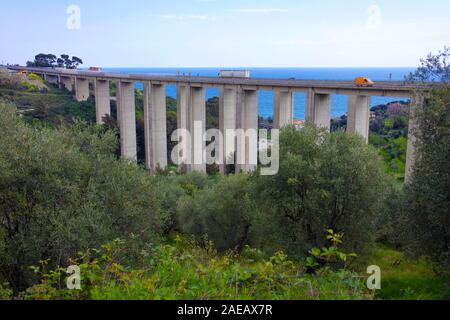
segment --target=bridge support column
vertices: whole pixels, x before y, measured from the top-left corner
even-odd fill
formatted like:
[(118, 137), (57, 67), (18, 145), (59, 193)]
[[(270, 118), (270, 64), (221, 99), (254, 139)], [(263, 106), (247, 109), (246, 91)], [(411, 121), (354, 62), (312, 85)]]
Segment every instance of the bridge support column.
[(287, 125), (293, 124), (294, 104), (294, 99), (292, 91), (285, 89), (275, 89), (274, 106), (274, 129), (280, 129)]
[(348, 98), (348, 109), (347, 128), (347, 132), (358, 134), (363, 137), (367, 144), (369, 140), (370, 111), (370, 96), (353, 95), (349, 95)]
[(103, 116), (111, 114), (110, 99), (110, 95), (109, 80), (102, 80), (96, 79), (94, 84), (96, 113), (96, 118), (97, 124), (103, 124)]
[(330, 130), (330, 126), (331, 118), (330, 114), (331, 104), (331, 98), (329, 94), (314, 94), (313, 114), (313, 121), (316, 126)]
[(416, 96), (411, 98), (410, 104), (409, 119), (408, 139), (407, 146), (406, 162), (405, 171), (405, 183), (410, 183), (413, 173), (417, 150), (416, 149), (417, 136), (417, 131), (419, 128), (416, 117), (416, 110), (418, 106), (424, 103), (423, 97)]
[(206, 173), (206, 144), (204, 139), (206, 128), (206, 110), (205, 91), (204, 87), (191, 87), (190, 92), (190, 118), (189, 122), (190, 122), (191, 144), (191, 154), (192, 164), (188, 167), (188, 171), (193, 171)]
[(313, 90), (311, 88), (307, 90), (306, 95), (306, 105), (305, 116), (305, 120), (310, 122), (314, 122), (314, 98), (315, 94)]
[(166, 86), (163, 84), (154, 84), (147, 82), (144, 85), (144, 117), (145, 139), (146, 167), (155, 175), (158, 169), (166, 169), (168, 164), (167, 155), (167, 127), (166, 123), (167, 119), (166, 114)]
[(60, 84), (63, 85), (66, 90), (71, 91), (73, 90), (72, 78), (70, 77), (60, 76)]
[(80, 78), (76, 77), (75, 80), (75, 96), (76, 100), (80, 102), (83, 101), (87, 101), (89, 97), (89, 83), (88, 79), (84, 78)]
[(219, 139), (220, 157), (221, 161), (220, 170), (222, 173), (226, 173), (226, 169), (227, 163), (233, 163), (228, 161), (231, 156), (234, 160), (234, 154), (236, 145), (234, 137), (233, 140), (227, 139), (227, 130), (236, 130), (236, 118), (237, 94), (237, 87), (229, 87), (225, 86), (220, 89), (219, 114), (219, 129), (222, 134), (220, 141)]
[(238, 129), (242, 129), (238, 135), (236, 153), (236, 172), (238, 173), (241, 171), (246, 172), (250, 172), (255, 170), (257, 166), (258, 146), (258, 90), (240, 90), (238, 98), (237, 109), (237, 118), (236, 123)]
[(179, 144), (184, 146), (182, 153), (176, 155), (178, 158), (180, 172), (187, 172), (188, 168), (188, 163), (191, 163), (191, 149), (190, 130), (190, 118), (189, 114), (190, 108), (189, 109), (190, 101), (190, 86), (187, 84), (182, 84), (178, 83), (177, 86), (177, 128), (180, 130), (178, 139)]
[(57, 86), (58, 82), (58, 76), (52, 75), (46, 75), (46, 81), (52, 84), (56, 84)]
[(135, 92), (134, 83), (130, 82), (118, 81), (117, 86), (117, 115), (120, 132), (121, 154), (123, 159), (137, 160), (136, 128), (135, 107)]

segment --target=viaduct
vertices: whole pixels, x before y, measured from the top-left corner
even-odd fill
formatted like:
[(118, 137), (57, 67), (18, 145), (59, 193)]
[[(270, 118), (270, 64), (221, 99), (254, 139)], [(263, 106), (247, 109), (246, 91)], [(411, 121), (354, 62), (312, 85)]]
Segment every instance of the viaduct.
[[(202, 131), (205, 131), (206, 114), (205, 89), (211, 87), (220, 89), (220, 131), (224, 132), (228, 129), (258, 129), (258, 90), (274, 90), (274, 128), (278, 129), (293, 122), (293, 92), (304, 92), (307, 98), (306, 119), (319, 127), (330, 128), (330, 120), (331, 94), (348, 94), (348, 132), (359, 134), (367, 141), (369, 137), (370, 96), (383, 96), (406, 97), (412, 99), (411, 107), (415, 106), (414, 93), (418, 87), (399, 82), (379, 82), (371, 87), (357, 87), (352, 81), (318, 81), (271, 79), (175, 76), (111, 73), (45, 68), (31, 68), (15, 66), (8, 66), (12, 70), (26, 70), (41, 76), (48, 82), (61, 85), (70, 91), (74, 91), (76, 101), (86, 101), (89, 97), (89, 82), (93, 81), (97, 121), (100, 125), (104, 116), (110, 114), (110, 103), (111, 99), (109, 82), (116, 82), (117, 119), (120, 132), (121, 154), (124, 159), (136, 160), (137, 154), (135, 111), (135, 83), (142, 83), (144, 87), (144, 102), (146, 166), (152, 173), (158, 168), (164, 168), (168, 165), (166, 123), (166, 84), (177, 85), (177, 117), (178, 128), (192, 132), (194, 121), (203, 123)], [(414, 159), (414, 137), (411, 133), (411, 129), (415, 127), (414, 117), (410, 117), (410, 134), (408, 141), (406, 172), (406, 181), (410, 176)], [(237, 166), (236, 170), (251, 171), (256, 167), (244, 156), (240, 155), (246, 164)], [(206, 172), (206, 163), (186, 166), (188, 171)], [(204, 151), (206, 142), (201, 145), (191, 143), (191, 154)], [(246, 141), (244, 150), (248, 150), (250, 141)]]

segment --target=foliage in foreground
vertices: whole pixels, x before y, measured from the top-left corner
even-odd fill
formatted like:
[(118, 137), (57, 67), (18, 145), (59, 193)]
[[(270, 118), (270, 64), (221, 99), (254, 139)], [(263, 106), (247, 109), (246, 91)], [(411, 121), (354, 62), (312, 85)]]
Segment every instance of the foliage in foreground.
[(0, 278), (11, 283), (15, 291), (20, 290), (34, 283), (34, 278), (27, 266), (36, 264), (40, 260), (51, 259), (53, 263), (60, 265), (65, 263), (79, 251), (98, 246), (119, 237), (127, 239), (131, 247), (135, 244), (150, 244), (158, 242), (164, 230), (167, 212), (163, 209), (174, 205), (165, 205), (166, 197), (165, 187), (160, 181), (151, 177), (141, 168), (135, 165), (116, 160), (112, 154), (117, 142), (114, 132), (103, 132), (100, 127), (89, 127), (82, 123), (76, 123), (70, 128), (63, 128), (57, 130), (29, 126), (17, 116), (15, 107), (0, 102)]
[(406, 248), (418, 256), (425, 255), (432, 259), (439, 265), (440, 271), (450, 274), (450, 138), (450, 47), (444, 47), (444, 50), (435, 55), (429, 54), (426, 59), (421, 59), (421, 64), (417, 71), (409, 76), (408, 80), (414, 82), (428, 82), (433, 84), (429, 93), (417, 92), (417, 104), (414, 112), (417, 124), (412, 130), (417, 139), (415, 145), (417, 154), (411, 179), (406, 187), (405, 214), (409, 229), (405, 237), (409, 242)]
[(254, 192), (258, 210), (255, 214), (255, 225), (253, 238), (258, 247), (277, 249), (282, 249), (292, 255), (303, 256), (310, 248), (325, 245), (322, 235), (324, 230), (331, 229), (346, 235), (345, 250), (362, 253), (373, 243), (376, 227), (374, 222), (382, 211), (386, 195), (387, 176), (383, 169), (381, 161), (373, 147), (368, 147), (360, 137), (340, 131), (329, 134), (308, 124), (300, 133), (292, 127), (285, 128), (280, 135), (280, 167), (278, 175), (254, 177)]
[(418, 125), (416, 146), (418, 151), (412, 178), (406, 189), (405, 209), (410, 228), (410, 243), (408, 247), (419, 256), (425, 254), (440, 264), (442, 270), (450, 274), (450, 165), (450, 88), (438, 87), (433, 89), (429, 98), (425, 100), (424, 104), (419, 106), (416, 110)]
[(194, 234), (199, 241), (205, 236), (214, 242), (219, 250), (240, 250), (246, 245), (262, 249), (269, 254), (281, 250), (295, 257), (304, 257), (312, 247), (320, 247), (327, 245), (322, 236), (324, 230), (331, 229), (346, 235), (345, 250), (363, 253), (373, 243), (376, 226), (375, 222), (381, 215), (387, 194), (388, 178), (383, 169), (381, 160), (373, 147), (368, 147), (361, 138), (341, 132), (327, 133), (309, 124), (300, 132), (291, 127), (287, 127), (282, 130), (280, 138), (280, 166), (278, 174), (273, 176), (247, 175), (235, 175), (220, 177), (217, 182), (182, 198), (178, 202), (177, 217), (180, 230), (188, 234)]
[(243, 174), (237, 174), (228, 176), (221, 176), (217, 183), (198, 191), (191, 195), (186, 195), (179, 200), (178, 204), (177, 215), (179, 227), (184, 233), (195, 235), (199, 240), (206, 236), (209, 239), (213, 241), (216, 247), (221, 251), (229, 249), (240, 251), (249, 243), (249, 232), (254, 221), (251, 211), (254, 200), (249, 193), (249, 179), (247, 175)]
[[(142, 256), (139, 269), (128, 268), (120, 258), (127, 253), (123, 242), (117, 240), (107, 245), (102, 246), (100, 250), (92, 250), (85, 253), (76, 261), (81, 269), (82, 282), (80, 291), (65, 289), (66, 269), (58, 269), (44, 273), (43, 282), (31, 288), (22, 297), (26, 299), (125, 299), (161, 299), (165, 300), (180, 299), (366, 299), (372, 296), (365, 286), (365, 281), (352, 272), (346, 270), (332, 271), (328, 268), (322, 268), (313, 275), (304, 273), (304, 269), (300, 265), (290, 261), (284, 253), (279, 252), (269, 259), (265, 259), (260, 251), (247, 247), (240, 256), (231, 251), (222, 255), (217, 254), (211, 243), (204, 248), (176, 237), (174, 243), (162, 245)], [(43, 269), (37, 269), (40, 273)]]
[(368, 261), (368, 264), (378, 265), (381, 269), (382, 275), (382, 281), (381, 290), (377, 291), (376, 298), (386, 300), (398, 299), (403, 300), (415, 300), (450, 299), (450, 278), (442, 275), (436, 275), (433, 269), (433, 263), (424, 257), (417, 259), (412, 259), (403, 253), (384, 246), (379, 246), (375, 251)]

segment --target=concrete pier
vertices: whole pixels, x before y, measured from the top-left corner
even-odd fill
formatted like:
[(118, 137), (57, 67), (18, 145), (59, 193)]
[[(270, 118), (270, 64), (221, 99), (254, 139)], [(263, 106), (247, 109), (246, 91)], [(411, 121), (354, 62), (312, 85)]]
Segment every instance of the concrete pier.
[(294, 99), (292, 91), (285, 89), (276, 89), (274, 97), (274, 129), (280, 129), (287, 125), (293, 124), (294, 110)]
[(257, 165), (258, 145), (258, 90), (239, 90), (237, 102), (237, 117), (236, 124), (238, 129), (240, 129), (240, 135), (237, 139), (236, 154), (236, 172), (250, 172), (256, 169)]
[(250, 172), (256, 170), (258, 161), (258, 95), (258, 91), (254, 90), (245, 90), (245, 130), (248, 136), (246, 139), (246, 165), (244, 169), (245, 172)]
[(193, 171), (206, 173), (206, 143), (204, 138), (206, 129), (206, 112), (205, 89), (202, 85), (198, 87), (191, 87), (190, 96), (189, 124), (192, 141), (191, 144), (191, 150), (192, 164), (188, 168), (189, 171)]
[(358, 134), (368, 143), (369, 139), (370, 112), (370, 96), (353, 95), (349, 95), (348, 98), (348, 107), (347, 128), (347, 132)]
[(331, 121), (331, 117), (330, 113), (331, 105), (331, 98), (329, 94), (319, 94), (315, 93), (313, 99), (314, 99), (313, 104), (314, 102), (313, 118), (314, 124), (318, 127), (324, 128), (330, 131)]
[[(220, 171), (225, 174), (227, 163), (230, 157), (234, 159), (234, 154), (236, 146), (236, 139), (227, 139), (227, 130), (236, 130), (236, 117), (237, 95), (237, 89), (234, 85), (230, 87), (224, 86), (220, 89), (219, 112), (219, 129), (222, 134), (221, 139), (219, 139), (220, 157), (222, 163), (220, 166)], [(230, 150), (232, 151), (230, 154)]]
[(187, 131), (191, 132), (190, 131), (190, 118), (189, 114), (190, 108), (189, 109), (190, 101), (190, 86), (186, 84), (177, 84), (177, 127), (180, 131), (180, 135), (178, 138), (180, 144), (184, 145), (182, 153), (178, 155), (179, 159), (177, 160), (181, 163), (180, 168), (181, 172), (185, 172), (189, 169), (187, 163), (191, 161), (191, 140), (189, 135)]
[(166, 123), (167, 119), (166, 114), (166, 86), (162, 84), (154, 84), (147, 82), (144, 85), (144, 117), (145, 139), (146, 166), (150, 171), (152, 173), (156, 173), (158, 169), (166, 169), (168, 164), (167, 149), (167, 127)]
[(94, 83), (95, 98), (96, 114), (96, 118), (97, 124), (104, 124), (103, 117), (111, 114), (110, 100), (110, 95), (109, 80), (104, 80), (96, 79)]
[(136, 125), (135, 110), (135, 90), (133, 82), (118, 81), (117, 86), (117, 115), (120, 132), (121, 152), (122, 158), (137, 161)]
[(314, 98), (315, 94), (313, 88), (312, 90), (311, 88), (306, 91), (306, 105), (305, 116), (305, 120), (310, 122), (314, 122)]
[(89, 80), (86, 78), (75, 77), (75, 97), (78, 102), (87, 101), (89, 97)]
[(68, 77), (62, 76), (60, 78), (60, 83), (66, 90), (71, 91), (73, 90), (73, 81), (72, 77)]
[(58, 84), (58, 76), (54, 75), (46, 75), (45, 80), (50, 83), (54, 84)]

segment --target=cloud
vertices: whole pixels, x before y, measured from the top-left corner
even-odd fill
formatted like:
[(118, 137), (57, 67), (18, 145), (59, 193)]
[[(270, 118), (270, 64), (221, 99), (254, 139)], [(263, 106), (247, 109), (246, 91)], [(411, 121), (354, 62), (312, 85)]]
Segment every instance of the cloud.
[(186, 20), (200, 20), (204, 21), (209, 20), (213, 20), (214, 18), (210, 16), (206, 15), (190, 14), (165, 14), (161, 16), (161, 18), (171, 20), (181, 20), (179, 21)]
[(262, 14), (266, 14), (283, 12), (287, 12), (287, 10), (279, 8), (240, 8), (242, 9), (237, 9), (231, 10), (229, 11), (241, 13)]

